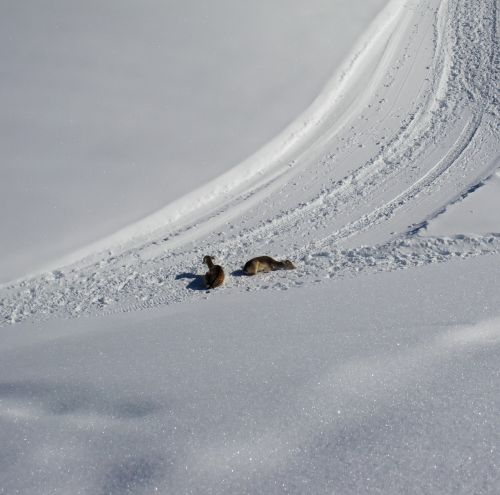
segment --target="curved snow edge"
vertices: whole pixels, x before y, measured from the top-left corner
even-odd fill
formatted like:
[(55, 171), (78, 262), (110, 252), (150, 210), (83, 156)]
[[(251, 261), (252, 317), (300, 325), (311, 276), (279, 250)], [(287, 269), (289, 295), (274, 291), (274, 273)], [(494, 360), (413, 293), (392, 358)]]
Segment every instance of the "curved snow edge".
[(381, 10), (355, 44), (347, 57), (308, 108), (273, 139), (249, 157), (228, 171), (149, 215), (120, 229), (115, 232), (70, 253), (36, 271), (0, 285), (4, 287), (54, 269), (72, 264), (107, 250), (120, 251), (124, 248), (140, 242), (156, 231), (183, 222), (191, 221), (224, 203), (239, 193), (250, 190), (292, 159), (294, 151), (300, 148), (314, 135), (316, 130), (328, 117), (343, 99), (348, 88), (353, 85), (367, 60), (378, 48), (386, 43), (397, 26), (408, 0), (389, 0), (385, 7)]

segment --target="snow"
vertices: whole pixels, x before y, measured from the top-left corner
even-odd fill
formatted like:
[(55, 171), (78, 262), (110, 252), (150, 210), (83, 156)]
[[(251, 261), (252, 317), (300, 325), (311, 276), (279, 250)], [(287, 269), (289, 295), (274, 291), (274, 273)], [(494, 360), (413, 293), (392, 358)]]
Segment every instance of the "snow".
[(500, 171), (498, 171), (486, 180), (474, 186), (470, 192), (455, 203), (448, 206), (445, 211), (439, 214), (435, 219), (431, 220), (425, 230), (425, 234), (433, 236), (444, 235), (454, 235), (463, 233), (478, 234), (485, 234), (493, 232), (500, 232)]
[(261, 291), (240, 296), (213, 291), (208, 300), (119, 315), (16, 325), (6, 332), (0, 345), (2, 466), (3, 493), (153, 493), (156, 487), (160, 493), (497, 493), (499, 484), (498, 355), (500, 348), (500, 255), (400, 271), (332, 281), (326, 285), (284, 292)]
[(0, 223), (3, 233), (0, 249), (0, 283), (58, 263), (60, 258), (144, 217), (237, 165), (272, 138), (309, 106), (362, 31), (387, 0), (312, 0), (306, 3), (284, 1), (250, 3), (219, 0), (192, 3), (147, 1), (79, 2), (26, 0), (22, 3), (3, 2), (0, 8), (0, 58), (2, 62), (0, 137), (2, 176), (0, 183)]
[[(235, 166), (211, 172), (180, 197), (169, 197), (156, 212), (142, 211), (141, 219), (129, 217), (121, 230), (96, 236), (97, 242), (53, 260), (49, 269), (26, 270), (20, 278), (0, 286), (0, 493), (188, 493), (497, 494), (500, 490), (499, 353), (500, 337), (500, 232), (497, 224), (499, 140), (497, 1), (487, 0), (391, 0), (366, 29), (320, 93), (306, 111), (296, 108), (294, 121)], [(240, 268), (256, 254), (292, 260), (297, 269), (245, 276)], [(203, 255), (210, 255), (227, 270), (225, 286), (207, 292), (203, 286)], [(266, 109), (257, 108), (255, 116), (266, 120)]]

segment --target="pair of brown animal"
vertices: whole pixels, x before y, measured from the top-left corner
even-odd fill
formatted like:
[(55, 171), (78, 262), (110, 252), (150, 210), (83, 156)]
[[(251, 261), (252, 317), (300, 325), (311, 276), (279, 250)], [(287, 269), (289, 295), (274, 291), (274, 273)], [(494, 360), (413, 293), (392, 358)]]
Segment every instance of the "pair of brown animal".
[[(260, 256), (247, 261), (243, 268), (243, 272), (248, 275), (254, 275), (259, 272), (267, 272), (282, 269), (295, 269), (294, 264), (289, 260), (278, 261), (268, 256)], [(223, 284), (225, 279), (225, 274), (222, 266), (213, 264), (213, 257), (209, 256), (205, 256), (202, 261), (207, 265), (209, 269), (204, 278), (207, 289), (214, 288)]]

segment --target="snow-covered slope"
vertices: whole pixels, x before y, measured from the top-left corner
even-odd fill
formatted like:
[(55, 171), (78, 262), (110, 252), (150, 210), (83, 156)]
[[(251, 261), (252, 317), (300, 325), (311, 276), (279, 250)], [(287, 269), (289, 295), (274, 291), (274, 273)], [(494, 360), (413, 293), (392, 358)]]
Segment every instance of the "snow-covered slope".
[[(200, 273), (203, 254), (210, 254), (222, 259), (229, 271), (238, 270), (247, 258), (265, 253), (297, 260), (300, 269), (272, 280), (277, 288), (301, 285), (341, 274), (350, 275), (362, 270), (394, 269), (433, 262), (456, 256), (464, 257), (500, 250), (499, 234), (436, 237), (415, 236), (422, 224), (487, 176), (498, 166), (498, 107), (494, 89), (498, 82), (496, 39), (496, 2), (453, 1), (394, 1), (380, 14), (340, 71), (310, 109), (270, 144), (233, 170), (99, 244), (91, 255), (70, 266), (3, 288), (2, 318), (10, 322), (41, 314), (79, 315), (102, 311), (119, 311), (201, 297), (183, 275)], [(269, 281), (248, 283), (246, 279), (234, 276), (227, 285), (230, 292), (269, 286)]]
[(49, 1), (25, 0), (21, 2), (0, 2), (0, 58), (2, 62), (0, 88), (0, 157), (2, 161), (0, 187), (0, 283), (43, 269), (46, 265), (139, 219), (223, 173), (261, 147), (310, 104), (354, 42), (387, 0), (312, 0), (305, 2), (284, 0), (248, 2), (228, 0), (195, 1), (167, 0)]
[[(0, 343), (0, 493), (187, 493), (398, 494), (402, 493), (497, 494), (500, 489), (500, 418), (498, 353), (500, 341), (500, 231), (482, 227), (480, 211), (472, 225), (455, 216), (449, 231), (444, 220), (473, 201), (495, 207), (489, 198), (499, 166), (499, 104), (498, 6), (495, 0), (392, 0), (374, 21), (313, 105), (272, 141), (246, 161), (149, 216), (55, 265), (54, 269), (0, 287), (1, 338)], [(243, 277), (240, 266), (249, 258), (262, 253), (294, 260), (298, 269)], [(202, 284), (204, 254), (214, 255), (227, 271), (226, 286), (207, 293)]]

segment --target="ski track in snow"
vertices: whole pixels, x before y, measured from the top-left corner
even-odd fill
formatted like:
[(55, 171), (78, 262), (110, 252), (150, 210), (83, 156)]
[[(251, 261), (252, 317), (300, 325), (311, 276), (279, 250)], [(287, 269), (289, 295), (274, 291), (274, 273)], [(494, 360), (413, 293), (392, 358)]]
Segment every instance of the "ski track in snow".
[[(495, 0), (403, 0), (390, 3), (372, 30), (378, 32), (352, 57), (316, 119), (304, 122), (304, 133), (293, 131), (282, 154), (250, 181), (222, 188), (214, 203), (199, 201), (203, 212), (148, 234), (144, 239), (99, 252), (70, 265), (0, 287), (0, 323), (7, 324), (30, 318), (67, 317), (134, 310), (209, 296), (201, 284), (203, 254), (213, 254), (233, 275), (219, 292), (270, 289), (282, 290), (317, 283), (332, 277), (353, 276), (360, 272), (399, 269), (460, 258), (500, 252), (500, 233), (479, 236), (423, 237), (417, 235), (419, 227), (490, 174), (498, 164), (499, 107), (497, 97), (499, 62), (496, 47), (498, 14)], [(247, 259), (261, 253), (296, 260), (299, 269), (248, 278), (237, 273)]]

